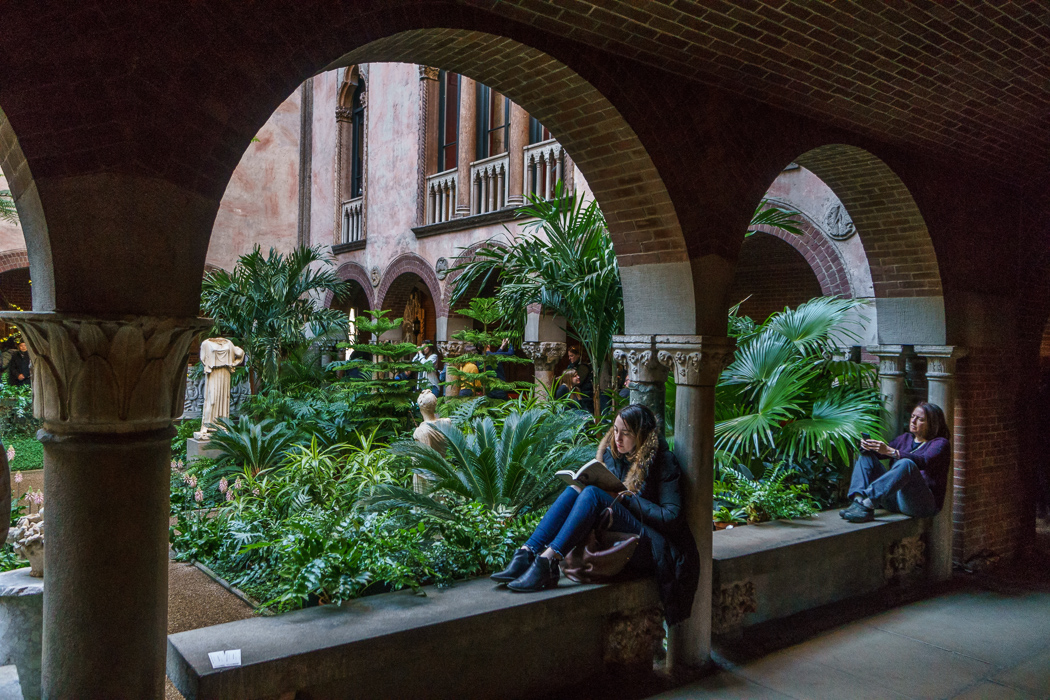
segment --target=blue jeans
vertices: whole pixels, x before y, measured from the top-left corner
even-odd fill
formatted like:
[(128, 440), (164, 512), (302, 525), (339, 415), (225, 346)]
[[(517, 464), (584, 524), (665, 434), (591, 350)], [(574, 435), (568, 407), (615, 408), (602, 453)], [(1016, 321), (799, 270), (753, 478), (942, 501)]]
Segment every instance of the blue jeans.
[(852, 498), (855, 494), (868, 498), (878, 507), (913, 517), (931, 517), (937, 513), (936, 500), (915, 462), (907, 458), (897, 459), (887, 471), (879, 459), (872, 455), (862, 454), (854, 465), (849, 494)]
[[(570, 486), (566, 488), (544, 516), (531, 537), (526, 541), (526, 546), (539, 556), (548, 546), (562, 557), (583, 541), (593, 528), (599, 515), (613, 502), (614, 496), (594, 486), (587, 486), (580, 493)], [(641, 533), (639, 544), (630, 562), (630, 570), (639, 572), (655, 570), (655, 564), (652, 558), (652, 539), (660, 536), (647, 528), (620, 502), (613, 507), (613, 521), (610, 529), (617, 532)]]

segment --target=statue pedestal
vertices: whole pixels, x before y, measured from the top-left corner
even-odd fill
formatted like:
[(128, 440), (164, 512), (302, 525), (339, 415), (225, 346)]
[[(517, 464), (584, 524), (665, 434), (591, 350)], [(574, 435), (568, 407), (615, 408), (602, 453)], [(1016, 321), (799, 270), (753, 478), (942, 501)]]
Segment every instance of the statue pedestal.
[(43, 599), (44, 579), (29, 576), (29, 567), (0, 573), (0, 629), (3, 633), (0, 637), (0, 666), (16, 665), (23, 697), (28, 700), (41, 698), (41, 674)]
[(187, 464), (192, 463), (195, 459), (203, 457), (217, 459), (221, 452), (216, 448), (210, 446), (210, 441), (202, 441), (192, 437), (187, 440), (186, 446), (187, 448)]

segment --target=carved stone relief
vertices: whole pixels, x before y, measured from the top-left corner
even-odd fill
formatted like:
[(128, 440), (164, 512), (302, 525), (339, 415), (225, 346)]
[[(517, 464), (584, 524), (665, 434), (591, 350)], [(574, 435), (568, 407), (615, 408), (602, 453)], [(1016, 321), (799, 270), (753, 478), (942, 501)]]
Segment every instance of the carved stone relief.
[(435, 264), (436, 277), (440, 280), (444, 280), (448, 274), (449, 264), (447, 259), (443, 257), (439, 257)]
[[(202, 418), (205, 380), (203, 376), (194, 382), (187, 373), (184, 407), (182, 416), (184, 420)], [(250, 387), (246, 373), (241, 379), (232, 385), (230, 401), (230, 418), (237, 418), (240, 414), (242, 405), (250, 398)]]
[(564, 357), (567, 348), (566, 343), (550, 341), (525, 341), (522, 345), (523, 352), (528, 358), (532, 359), (538, 371), (553, 371), (555, 365)]
[(856, 228), (850, 216), (841, 202), (834, 204), (829, 208), (824, 220), (824, 227), (829, 237), (835, 240), (846, 240), (856, 234)]
[(380, 270), (378, 266), (373, 266), (371, 269), (370, 277), (372, 285), (374, 288), (379, 286), (381, 279), (381, 275)]

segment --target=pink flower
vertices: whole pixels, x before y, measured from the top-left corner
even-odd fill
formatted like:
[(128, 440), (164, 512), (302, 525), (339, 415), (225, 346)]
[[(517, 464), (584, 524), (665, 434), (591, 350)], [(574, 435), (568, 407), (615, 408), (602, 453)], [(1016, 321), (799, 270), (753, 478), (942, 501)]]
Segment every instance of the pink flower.
[(15, 458), (16, 452), (13, 446), (7, 448), (7, 458), (10, 463)]
[(20, 484), (23, 480), (23, 476), (21, 472), (16, 472), (15, 475), (14, 480), (16, 484)]
[(191, 488), (195, 488), (197, 485), (197, 480), (196, 476), (191, 475), (188, 481), (188, 483)]
[(177, 463), (175, 460), (172, 460), (170, 465), (172, 470), (178, 470)]
[(44, 498), (42, 491), (31, 491), (27, 493), (27, 496), (31, 502), (38, 506), (42, 505)]
[(233, 501), (234, 499), (234, 491), (231, 489), (226, 492), (226, 501)]
[(242, 481), (240, 477), (239, 478), (238, 476), (233, 485), (233, 488), (238, 490), (243, 487), (242, 486)]
[(181, 459), (177, 461), (177, 466), (180, 471), (184, 468), (184, 463)]
[(228, 489), (228, 482), (226, 478), (222, 477), (219, 483), (219, 489), (221, 493), (226, 493)]
[(254, 488), (252, 490), (253, 495), (258, 496), (260, 495), (260, 491), (258, 487)]
[(194, 493), (194, 497), (195, 501), (199, 503), (203, 502), (204, 496), (202, 490), (198, 488)]

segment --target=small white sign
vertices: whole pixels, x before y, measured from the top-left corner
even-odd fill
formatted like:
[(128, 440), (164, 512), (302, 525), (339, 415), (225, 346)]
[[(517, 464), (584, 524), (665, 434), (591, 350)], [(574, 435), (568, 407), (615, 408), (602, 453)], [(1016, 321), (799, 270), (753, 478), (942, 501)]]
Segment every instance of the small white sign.
[(241, 649), (235, 649), (233, 650), (217, 651), (209, 652), (209, 656), (213, 669), (238, 666), (241, 665)]

